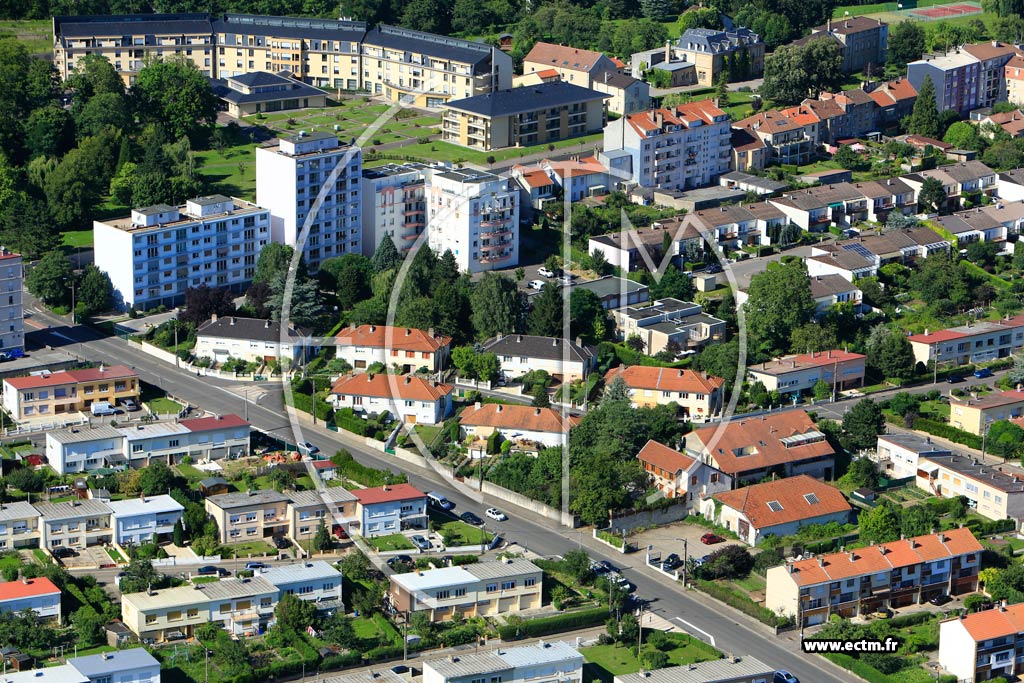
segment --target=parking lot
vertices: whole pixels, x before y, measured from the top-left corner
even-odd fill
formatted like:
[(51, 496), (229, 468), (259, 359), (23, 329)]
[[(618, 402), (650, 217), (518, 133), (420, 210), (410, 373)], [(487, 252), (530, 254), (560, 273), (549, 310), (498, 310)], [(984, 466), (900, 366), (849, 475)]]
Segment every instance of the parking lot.
[(76, 550), (77, 555), (70, 557), (64, 557), (59, 560), (67, 569), (80, 568), (96, 568), (106, 565), (113, 565), (114, 561), (102, 546), (93, 546)]
[(676, 523), (642, 532), (630, 539), (639, 549), (640, 553), (646, 553), (648, 546), (652, 546), (651, 553), (660, 553), (662, 558), (672, 553), (684, 556), (684, 538), (688, 556), (692, 558), (700, 558), (728, 545), (745, 545), (736, 540), (726, 539), (719, 543), (709, 545), (701, 542), (701, 537), (710, 532), (708, 528), (692, 524)]

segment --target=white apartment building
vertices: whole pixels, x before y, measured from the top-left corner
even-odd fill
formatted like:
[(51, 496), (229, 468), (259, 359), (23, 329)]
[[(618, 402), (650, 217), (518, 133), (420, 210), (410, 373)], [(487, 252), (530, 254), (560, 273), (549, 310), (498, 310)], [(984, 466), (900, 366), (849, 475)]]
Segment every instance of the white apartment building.
[(78, 549), (90, 546), (111, 542), (113, 538), (111, 519), (112, 513), (107, 504), (96, 499), (76, 499), (71, 501), (58, 503), (38, 503), (34, 505), (41, 517), (39, 547), (49, 550), (63, 547)]
[[(362, 253), (361, 200), (362, 151), (357, 145), (340, 143), (336, 134), (323, 132), (308, 134), (301, 132), (295, 136), (281, 138), (256, 149), (257, 174), (256, 183), (256, 202), (270, 211), (272, 240), (298, 249), (298, 240), (307, 222), (310, 229), (300, 251), (310, 272), (315, 272), (323, 260), (349, 253)], [(322, 202), (317, 208), (317, 202), (322, 196)], [(309, 217), (316, 207), (318, 212)]]
[(747, 372), (751, 381), (760, 381), (768, 391), (777, 391), (780, 395), (795, 394), (812, 391), (818, 382), (822, 381), (828, 384), (834, 394), (856, 386), (862, 386), (864, 381), (866, 356), (838, 349), (825, 351), (780, 357), (766, 362), (749, 366)]
[(258, 571), (257, 576), (267, 580), (279, 589), (282, 596), (287, 594), (294, 595), (300, 599), (316, 603), (318, 609), (334, 609), (342, 606), (342, 573), (326, 561), (314, 561), (278, 566)]
[(604, 150), (598, 157), (620, 180), (630, 180), (646, 188), (685, 190), (717, 184), (719, 177), (730, 170), (731, 156), (731, 122), (729, 116), (708, 100), (666, 108), (654, 109), (629, 115), (608, 123), (604, 130)]
[(437, 255), (451, 249), (460, 271), (476, 272), (511, 268), (518, 264), (520, 208), (518, 186), (508, 178), (486, 172), (467, 169), (454, 169), (432, 173), (430, 185), (426, 192), (428, 219), (428, 243)]
[(187, 289), (203, 285), (240, 291), (250, 284), (260, 250), (271, 240), (271, 212), (243, 200), (214, 195), (190, 200), (182, 207), (172, 207), (163, 204), (134, 209), (130, 216), (106, 221), (94, 221), (95, 265), (110, 276), (117, 304), (123, 308), (149, 309), (161, 305), (172, 307), (183, 303)]
[(0, 550), (4, 551), (22, 547), (30, 547), (38, 544), (40, 514), (32, 505), (26, 502), (0, 503)]
[(876, 462), (881, 473), (891, 479), (900, 479), (917, 476), (920, 459), (940, 455), (950, 455), (949, 449), (943, 448), (932, 443), (930, 437), (924, 437), (914, 434), (894, 433), (878, 435), (876, 447), (876, 454), (872, 459)]
[(120, 545), (138, 545), (152, 541), (170, 540), (175, 525), (182, 517), (184, 507), (169, 495), (163, 494), (108, 502), (107, 506), (111, 509), (111, 518), (114, 531), (114, 542)]
[(926, 364), (932, 361), (953, 366), (983, 362), (1005, 357), (1024, 346), (1024, 316), (1018, 315), (992, 322), (984, 321), (969, 323), (963, 326), (935, 331), (927, 330), (923, 333), (908, 337), (915, 356), (915, 361)]
[(23, 279), (24, 272), (21, 255), (11, 252), (0, 245), (0, 361), (21, 356), (24, 349), (24, 319), (22, 303)]
[(583, 671), (583, 656), (566, 642), (558, 641), (553, 642), (541, 641), (534, 644), (500, 649), (495, 651), (461, 654), (457, 657), (440, 658), (423, 662), (423, 683), (473, 683), (482, 679), (510, 683), (548, 683), (555, 681), (562, 683), (581, 683)]
[(403, 254), (413, 247), (416, 239), (427, 229), (426, 190), (433, 168), (446, 168), (440, 164), (436, 167), (414, 162), (392, 163), (377, 167), (362, 169), (362, 253), (368, 257), (372, 255), (384, 236), (389, 235), (398, 249)]

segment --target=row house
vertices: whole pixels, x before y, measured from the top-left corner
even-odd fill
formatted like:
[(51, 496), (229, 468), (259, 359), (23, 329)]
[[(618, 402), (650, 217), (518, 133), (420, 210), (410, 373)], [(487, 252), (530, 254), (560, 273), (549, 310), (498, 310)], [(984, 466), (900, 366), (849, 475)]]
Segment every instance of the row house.
[(996, 201), (992, 204), (977, 207), (946, 216), (938, 216), (933, 219), (956, 238), (959, 247), (963, 248), (974, 242), (997, 242), (1004, 243), (1010, 235), (1018, 235), (1024, 226), (1024, 201), (1008, 202)]
[(292, 595), (302, 600), (315, 603), (319, 611), (343, 608), (342, 583), (342, 576), (340, 571), (324, 560), (315, 560), (304, 562), (277, 566), (257, 571), (255, 575), (268, 581), (279, 589), (281, 596)]
[(642, 366), (622, 366), (609, 370), (604, 378), (606, 387), (620, 377), (629, 389), (631, 402), (634, 407), (649, 407), (676, 403), (683, 417), (695, 422), (706, 422), (721, 413), (723, 405), (722, 387), (724, 379), (688, 369), (678, 369)]
[(48, 578), (42, 577), (25, 578), (0, 583), (0, 614), (20, 614), (26, 610), (30, 610), (41, 622), (55, 622), (58, 626), (62, 624), (61, 613), (61, 590)]
[(532, 371), (543, 371), (567, 384), (585, 378), (596, 365), (597, 357), (596, 348), (582, 343), (580, 339), (573, 340), (557, 337), (517, 334), (499, 334), (483, 343), (480, 351), (494, 353), (500, 362), (502, 376), (507, 380), (515, 380)]
[(823, 624), (834, 614), (847, 619), (885, 609), (920, 604), (939, 594), (959, 595), (976, 591), (982, 546), (967, 527), (946, 531), (804, 559), (792, 560), (768, 570), (765, 606), (774, 612), (794, 618), (800, 627)]
[(920, 458), (915, 478), (916, 486), (930, 495), (948, 498), (963, 497), (967, 499), (969, 507), (984, 517), (994, 520), (1013, 519), (1019, 529), (1024, 518), (1024, 476), (971, 458), (951, 453), (930, 455)]
[(1024, 388), (1019, 384), (1015, 389), (1000, 391), (981, 396), (969, 395), (964, 398), (950, 397), (950, 410), (949, 423), (956, 428), (978, 435), (984, 434), (992, 423), (1021, 417), (1024, 413)]
[(654, 355), (664, 350), (675, 348), (677, 354), (686, 350), (695, 351), (708, 344), (723, 341), (726, 333), (726, 322), (704, 313), (700, 304), (669, 298), (665, 298), (644, 306), (633, 306), (612, 310), (612, 317), (616, 327), (616, 336), (623, 340), (637, 335), (643, 342), (646, 355)]
[(1020, 109), (1007, 112), (991, 113), (975, 119), (972, 115), (972, 120), (976, 120), (981, 134), (991, 139), (995, 138), (997, 130), (1001, 129), (1011, 138), (1019, 138), (1024, 137), (1024, 113)]
[(936, 331), (927, 330), (922, 334), (911, 335), (908, 339), (913, 350), (916, 362), (927, 364), (932, 362), (951, 364), (956, 366), (989, 361), (998, 358), (1005, 358), (1024, 346), (1024, 314), (995, 321), (980, 321), (970, 322), (965, 325)]
[[(325, 491), (289, 491), (286, 512), (289, 522), (286, 536), (303, 547), (308, 547), (308, 543), (312, 542), (322, 524), (330, 530), (334, 530), (337, 525), (333, 518), (335, 512), (324, 495)], [(340, 504), (343, 519), (342, 528), (346, 528), (354, 519), (355, 496), (346, 492), (333, 500)], [(334, 478), (323, 474), (328, 471), (316, 465), (335, 466), (329, 461), (316, 461), (312, 463), (322, 479)]]
[(375, 363), (387, 367), (398, 365), (402, 373), (412, 373), (425, 366), (430, 373), (446, 369), (449, 360), (452, 337), (435, 333), (433, 329), (424, 330), (383, 325), (368, 324), (357, 326), (353, 324), (335, 335), (335, 358), (346, 361), (356, 372), (364, 371)]
[(819, 381), (828, 383), (834, 395), (845, 390), (864, 385), (866, 356), (839, 349), (830, 350), (785, 356), (748, 367), (747, 372), (750, 381), (760, 381), (769, 392), (776, 391), (782, 396), (811, 392)]
[(858, 222), (867, 220), (868, 198), (850, 183), (842, 183), (833, 185), (824, 185), (785, 193), (780, 197), (767, 200), (788, 216), (789, 221), (797, 225), (806, 231), (822, 232), (833, 226), (843, 228), (847, 228)]
[(551, 202), (576, 202), (595, 195), (601, 195), (619, 186), (619, 180), (594, 156), (579, 158), (575, 157), (563, 160), (544, 160), (528, 166), (517, 164), (511, 168), (511, 177), (517, 182), (523, 195), (522, 205), (527, 205), (536, 211), (549, 210)]
[(919, 226), (907, 230), (873, 234), (866, 234), (847, 240), (817, 245), (812, 248), (811, 256), (806, 259), (809, 276), (837, 274), (847, 278), (852, 282), (861, 277), (876, 275), (878, 268), (889, 263), (905, 264), (938, 253), (949, 253), (951, 243), (927, 227)]
[(980, 202), (982, 194), (994, 200), (997, 195), (997, 173), (979, 161), (971, 160), (949, 165), (934, 169), (902, 175), (902, 180), (919, 194), (925, 179), (934, 178), (940, 181), (946, 194), (946, 203), (940, 209), (955, 211), (961, 208), (966, 200), (976, 205)]
[(735, 484), (756, 481), (776, 474), (784, 478), (800, 474), (805, 474), (824, 479), (831, 479), (834, 473), (835, 453), (824, 435), (804, 410), (794, 410), (781, 413), (731, 421), (724, 426), (706, 426), (685, 436), (687, 452), (698, 453), (702, 461), (731, 476)]
[(494, 432), (498, 432), (503, 440), (510, 441), (520, 450), (535, 450), (566, 445), (569, 432), (579, 423), (579, 417), (561, 414), (556, 408), (509, 404), (483, 404), (477, 403), (473, 406), (465, 408), (459, 416), (459, 422), (462, 438), (485, 442)]
[(844, 304), (850, 305), (855, 313), (861, 313), (866, 308), (863, 302), (863, 292), (849, 280), (837, 274), (809, 276), (811, 296), (816, 305), (815, 315), (819, 320), (826, 315), (830, 309), (837, 305)]
[(364, 373), (342, 376), (331, 386), (329, 399), (336, 410), (350, 408), (358, 415), (379, 415), (387, 412), (405, 424), (438, 424), (451, 414), (453, 409), (452, 397), (454, 389), (453, 385), (441, 383), (412, 375), (396, 375)]
[(740, 657), (732, 656), (726, 658), (663, 668), (650, 671), (644, 670), (637, 673), (615, 675), (612, 683), (770, 683), (776, 679), (774, 668), (749, 655)]
[(21, 501), (0, 503), (0, 551), (6, 551), (26, 547), (34, 547), (38, 545), (40, 534), (40, 513), (29, 503)]
[(584, 657), (573, 647), (565, 641), (546, 642), (542, 640), (534, 644), (503, 648), (481, 653), (460, 653), (458, 657), (440, 658), (423, 662), (423, 683), (472, 683), (476, 681), (487, 680), (504, 683), (540, 683), (548, 681), (562, 683), (583, 683)]
[(141, 495), (137, 498), (130, 498), (118, 501), (111, 501), (106, 503), (110, 509), (115, 543), (124, 546), (139, 545), (152, 542), (172, 541), (174, 527), (182, 518), (185, 507), (168, 494), (152, 496)]
[(595, 236), (589, 238), (587, 250), (590, 255), (599, 250), (603, 255), (608, 264), (627, 272), (641, 270), (656, 271), (662, 264), (666, 257), (673, 259), (681, 256), (685, 260), (686, 253), (681, 244), (687, 239), (695, 237), (699, 239), (699, 235), (687, 234), (687, 228), (681, 226), (680, 221), (672, 220), (656, 222), (650, 226), (628, 229)]
[(766, 201), (750, 204), (739, 204), (695, 211), (684, 218), (688, 222), (693, 221), (700, 232), (717, 241), (720, 246), (727, 249), (738, 249), (747, 246), (778, 244), (781, 230), (791, 222), (783, 211), (772, 203)]
[(696, 454), (686, 454), (650, 439), (636, 455), (640, 465), (650, 478), (653, 485), (666, 498), (684, 503), (691, 515), (699, 512), (701, 502), (708, 499), (714, 494), (732, 489), (732, 477), (703, 462)]
[(906, 216), (915, 213), (917, 208), (916, 195), (912, 187), (899, 178), (889, 178), (884, 180), (866, 181), (853, 184), (854, 188), (865, 196), (867, 200), (867, 221), (884, 224), (891, 213), (896, 212)]
[(917, 97), (917, 92), (913, 85), (904, 77), (898, 77), (892, 80), (881, 83), (868, 93), (879, 108), (876, 113), (876, 123), (879, 128), (889, 129), (898, 125), (901, 120), (912, 113), (913, 106)]
[(995, 679), (1012, 680), (1024, 671), (1024, 602), (1010, 605), (1003, 601), (998, 606), (981, 611), (962, 615), (939, 622), (939, 637), (938, 662), (944, 670), (954, 675), (959, 682), (974, 683)]
[(1024, 55), (1018, 54), (1012, 57), (1006, 64), (1004, 68), (1004, 78), (1006, 85), (1007, 100), (1013, 104), (1020, 106), (1024, 106)]
[(288, 498), (285, 494), (272, 490), (253, 490), (208, 496), (204, 502), (205, 510), (217, 524), (220, 543), (235, 543), (273, 537), (283, 537), (288, 530), (290, 522), (287, 512)]
[(880, 473), (890, 479), (904, 479), (918, 476), (919, 464), (923, 459), (943, 455), (950, 455), (951, 451), (932, 442), (931, 437), (926, 437), (911, 433), (893, 433), (878, 435), (875, 454), (867, 456), (876, 463)]
[(49, 551), (59, 548), (79, 549), (95, 545), (108, 544), (114, 541), (114, 532), (112, 524), (112, 511), (108, 504), (96, 499), (76, 499), (71, 501), (56, 503), (37, 503), (33, 505), (40, 515), (39, 529), (40, 527), (39, 546)]
[(104, 401), (116, 406), (125, 399), (138, 400), (140, 389), (138, 374), (135, 370), (123, 365), (106, 366), (102, 365), (96, 368), (77, 370), (45, 371), (25, 377), (10, 377), (3, 380), (3, 406), (11, 417), (17, 421), (43, 418), (54, 419), (88, 410), (93, 403)]
[(1024, 200), (1024, 167), (1003, 172), (998, 174), (997, 179), (997, 195), (1003, 202), (1014, 203)]

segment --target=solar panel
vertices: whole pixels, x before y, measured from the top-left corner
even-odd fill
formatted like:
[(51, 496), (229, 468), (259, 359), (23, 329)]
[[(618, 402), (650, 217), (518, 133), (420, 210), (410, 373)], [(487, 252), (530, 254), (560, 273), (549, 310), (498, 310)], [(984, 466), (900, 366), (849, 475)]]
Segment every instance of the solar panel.
[(816, 505), (820, 502), (818, 498), (815, 493), (809, 493), (803, 495), (808, 504), (812, 505)]
[(843, 245), (843, 250), (851, 251), (865, 258), (869, 259), (873, 257), (872, 253), (860, 243), (849, 244)]
[(779, 512), (783, 510), (783, 506), (781, 505), (779, 501), (768, 501), (767, 504), (769, 508), (772, 512)]

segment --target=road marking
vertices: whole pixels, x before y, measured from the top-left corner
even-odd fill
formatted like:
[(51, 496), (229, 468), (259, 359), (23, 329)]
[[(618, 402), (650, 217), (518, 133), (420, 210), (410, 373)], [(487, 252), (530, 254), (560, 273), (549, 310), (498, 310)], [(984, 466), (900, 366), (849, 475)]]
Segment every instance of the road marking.
[(67, 341), (74, 343), (76, 340), (70, 337), (55, 331), (51, 332), (52, 335)]
[(29, 325), (37, 329), (47, 329), (48, 327), (47, 325), (37, 322), (30, 318), (25, 318), (24, 323)]
[(709, 633), (701, 629), (686, 621), (679, 617), (675, 617), (675, 619), (691, 629), (698, 632), (702, 634), (708, 638), (712, 647), (716, 647), (715, 638)]

